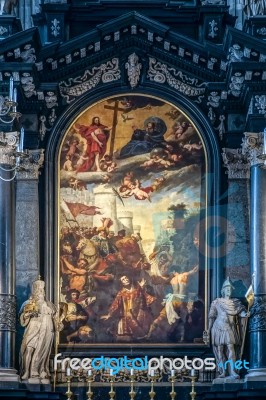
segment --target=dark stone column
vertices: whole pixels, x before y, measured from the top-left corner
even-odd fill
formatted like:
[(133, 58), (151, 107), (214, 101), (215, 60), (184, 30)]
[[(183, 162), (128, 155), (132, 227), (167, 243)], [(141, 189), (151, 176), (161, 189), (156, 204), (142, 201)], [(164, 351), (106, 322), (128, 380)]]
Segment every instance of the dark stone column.
[(14, 349), (15, 343), (16, 311), (15, 284), (15, 184), (14, 175), (15, 171), (11, 169), (13, 165), (14, 159), (12, 159), (12, 154), (13, 148), (8, 146), (0, 147), (0, 238), (0, 382), (11, 381), (17, 381), (18, 377), (17, 372), (14, 367), (15, 363), (15, 353)]
[(252, 281), (254, 294), (254, 303), (250, 310), (249, 331), (250, 353), (250, 369), (246, 377), (246, 382), (255, 381), (260, 381), (258, 385), (266, 387), (266, 166), (265, 161), (266, 157), (263, 150), (263, 133), (245, 133), (245, 138), (243, 148), (246, 152), (251, 163), (251, 181), (250, 185), (251, 189), (250, 214), (250, 245), (251, 271), (250, 281)]
[(251, 168), (251, 272), (253, 277), (254, 303), (251, 309), (251, 313), (249, 329), (250, 339), (250, 370), (248, 378), (255, 377), (257, 381), (259, 379), (266, 380), (266, 170), (264, 165), (256, 165)]

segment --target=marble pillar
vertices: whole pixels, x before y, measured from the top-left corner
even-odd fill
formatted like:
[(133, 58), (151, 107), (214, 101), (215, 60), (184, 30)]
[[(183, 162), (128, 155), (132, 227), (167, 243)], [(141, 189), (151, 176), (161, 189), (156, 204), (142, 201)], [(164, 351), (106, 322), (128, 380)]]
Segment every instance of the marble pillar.
[(0, 344), (0, 379), (1, 383), (7, 381), (18, 381), (17, 371), (15, 369), (15, 340), (16, 318), (15, 276), (15, 182), (15, 178), (16, 174), (14, 154), (18, 136), (17, 132), (3, 133), (2, 131), (0, 139), (0, 250)]
[(224, 225), (226, 241), (225, 245), (221, 251), (222, 256), (225, 257), (225, 267), (224, 276), (230, 276), (231, 279), (236, 282), (234, 293), (234, 297), (243, 298), (250, 284), (250, 231), (249, 233), (250, 225), (249, 211), (250, 207), (250, 163), (246, 156), (242, 153), (242, 149), (237, 149), (223, 148), (222, 156), (226, 174), (228, 178), (227, 183), (227, 190), (221, 195), (225, 200), (221, 206), (221, 214), (225, 223)]
[(16, 198), (16, 235), (15, 239), (16, 247), (16, 289), (18, 304), (19, 308), (28, 297), (31, 291), (31, 285), (33, 281), (37, 279), (40, 272), (39, 247), (39, 195), (38, 191), (39, 171), (43, 163), (44, 156), (42, 148), (39, 150), (32, 150), (28, 151), (29, 157), (22, 162), (23, 169), (17, 173)]
[(249, 336), (250, 346), (250, 368), (245, 381), (260, 381), (260, 384), (266, 386), (266, 285), (266, 192), (266, 163), (265, 165), (266, 156), (263, 147), (263, 133), (256, 134), (246, 132), (243, 148), (249, 157), (251, 165), (251, 210), (250, 215), (251, 221), (250, 223), (251, 227), (250, 231), (251, 239), (250, 251), (251, 257), (251, 273), (254, 295), (254, 302), (250, 310)]

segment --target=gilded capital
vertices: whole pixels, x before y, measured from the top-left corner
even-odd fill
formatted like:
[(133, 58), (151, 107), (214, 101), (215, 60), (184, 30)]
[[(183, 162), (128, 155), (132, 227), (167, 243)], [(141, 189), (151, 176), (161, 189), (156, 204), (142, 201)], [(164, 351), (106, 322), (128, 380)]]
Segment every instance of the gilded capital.
[(18, 168), (17, 179), (20, 180), (29, 180), (33, 179), (38, 180), (40, 173), (40, 169), (42, 168), (44, 161), (44, 149), (38, 149), (34, 150), (28, 150), (27, 153), (27, 157), (23, 158), (22, 158), (19, 169)]
[(227, 169), (226, 173), (228, 174), (228, 178), (231, 179), (249, 179), (250, 175), (250, 164), (248, 159), (246, 155), (242, 153), (242, 149), (240, 149), (222, 148), (223, 151), (222, 156), (224, 165)]
[(244, 137), (242, 141), (242, 154), (246, 157), (250, 164), (250, 166), (258, 164), (262, 164), (265, 160), (264, 147), (264, 134), (261, 132), (257, 133), (249, 132), (244, 132)]
[(16, 148), (18, 141), (19, 136), (19, 132), (15, 131), (13, 132), (0, 132), (0, 164), (6, 164), (4, 165), (14, 166), (16, 163)]

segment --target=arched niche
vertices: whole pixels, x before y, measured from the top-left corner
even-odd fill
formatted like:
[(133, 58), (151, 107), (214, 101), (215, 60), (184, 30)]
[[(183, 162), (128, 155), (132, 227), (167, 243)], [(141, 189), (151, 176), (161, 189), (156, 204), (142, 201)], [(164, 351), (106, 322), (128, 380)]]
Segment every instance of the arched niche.
[[(88, 297), (96, 297), (91, 308), (96, 310), (96, 324), (84, 319), (84, 325), (91, 327), (95, 335), (87, 342), (97, 348), (110, 343), (118, 348), (129, 344), (138, 347), (154, 321), (170, 327), (168, 316), (158, 304), (170, 293), (178, 296), (175, 300), (185, 304), (185, 315), (191, 303), (199, 302), (202, 321), (201, 334), (207, 325), (207, 313), (209, 301), (217, 295), (222, 271), (221, 263), (223, 246), (219, 241), (222, 225), (219, 213), (220, 159), (217, 142), (211, 127), (196, 105), (171, 89), (150, 88), (145, 90), (131, 91), (114, 86), (111, 90), (95, 90), (77, 100), (62, 114), (57, 122), (46, 153), (45, 272), (49, 296), (56, 302), (70, 303), (71, 291), (78, 289), (80, 298), (79, 307), (85, 308), (82, 297), (86, 291)], [(138, 286), (144, 277), (147, 294), (160, 300), (152, 312), (153, 320), (145, 330), (137, 331), (128, 339), (118, 334), (120, 323), (113, 312), (110, 327), (103, 318), (114, 305), (123, 289), (118, 283), (122, 274), (123, 261), (132, 285)], [(80, 238), (96, 244), (97, 253), (105, 265), (75, 281), (77, 275), (74, 271), (80, 258), (86, 258), (86, 250), (76, 246)], [(160, 348), (167, 345), (173, 348), (184, 339), (188, 345), (205, 346), (198, 339), (199, 333), (188, 339), (188, 327), (183, 326), (180, 333), (156, 332), (156, 337), (144, 341), (148, 346)], [(108, 237), (108, 243), (114, 244), (116, 250), (109, 250), (111, 258), (97, 244), (97, 238), (104, 225), (101, 218), (111, 218), (112, 224), (105, 233), (113, 229), (115, 238), (124, 229), (128, 243), (114, 242)], [(143, 255), (141, 268), (123, 256), (137, 249), (132, 244), (132, 235), (137, 233), (133, 226), (141, 227), (140, 235), (142, 239), (139, 243)], [(111, 131), (102, 126), (96, 147), (89, 126), (94, 116), (99, 116), (102, 124), (112, 127)], [(162, 141), (154, 146), (144, 132), (149, 122), (155, 122), (154, 128)], [(66, 324), (60, 340), (63, 347), (68, 344), (68, 336), (78, 331), (79, 327)], [(67, 225), (70, 229), (72, 236), (67, 233), (73, 254), (67, 258), (67, 250), (61, 250)], [(166, 255), (168, 265), (165, 271), (159, 271), (161, 254)], [(139, 136), (133, 136), (132, 119), (140, 130)], [(70, 157), (74, 139), (78, 141), (76, 155)], [(170, 275), (167, 284), (155, 282), (159, 276), (165, 278)], [(185, 122), (184, 133), (178, 126), (178, 122)], [(139, 154), (134, 154), (135, 144), (142, 149)], [(117, 107), (117, 124), (112, 121)], [(90, 269), (90, 261), (80, 268)], [(108, 216), (108, 201), (112, 210)], [(142, 295), (144, 289), (140, 289), (137, 297)], [(179, 141), (179, 133), (184, 134)], [(90, 285), (86, 279), (90, 275)], [(185, 339), (181, 332), (185, 329)], [(66, 264), (61, 257), (68, 259)], [(103, 158), (108, 154), (111, 159)], [(138, 320), (140, 326), (144, 321)], [(148, 279), (156, 275), (156, 279)], [(144, 263), (153, 265), (147, 267)]]

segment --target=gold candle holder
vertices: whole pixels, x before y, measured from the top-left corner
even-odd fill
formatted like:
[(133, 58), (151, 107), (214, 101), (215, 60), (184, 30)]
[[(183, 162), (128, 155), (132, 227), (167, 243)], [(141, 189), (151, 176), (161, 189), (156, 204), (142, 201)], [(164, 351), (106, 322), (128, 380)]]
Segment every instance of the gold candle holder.
[(65, 394), (68, 400), (71, 400), (72, 398), (73, 392), (71, 390), (71, 381), (72, 377), (67, 375), (66, 377), (67, 383), (67, 392)]
[(110, 388), (109, 395), (111, 400), (113, 400), (115, 398), (114, 383), (114, 376), (111, 376), (110, 374)]
[(176, 396), (176, 393), (174, 389), (175, 380), (175, 376), (173, 375), (172, 374), (169, 378), (169, 380), (171, 383), (171, 389), (170, 396), (172, 400), (174, 400)]
[(152, 376), (151, 379), (151, 389), (149, 393), (150, 399), (154, 399), (154, 398), (156, 394), (156, 392), (154, 390), (154, 383), (156, 380), (154, 376)]
[(136, 392), (134, 390), (134, 384), (135, 380), (134, 379), (135, 377), (133, 373), (132, 372), (131, 370), (130, 381), (130, 390), (129, 395), (131, 400), (135, 400), (134, 399), (136, 395)]
[(92, 375), (88, 375), (86, 378), (87, 385), (88, 389), (86, 393), (86, 396), (87, 400), (92, 400), (93, 394), (91, 387), (93, 381), (93, 377)]
[(190, 395), (191, 399), (193, 400), (195, 399), (197, 394), (195, 390), (195, 386), (196, 376), (190, 376), (191, 381), (192, 383)]

